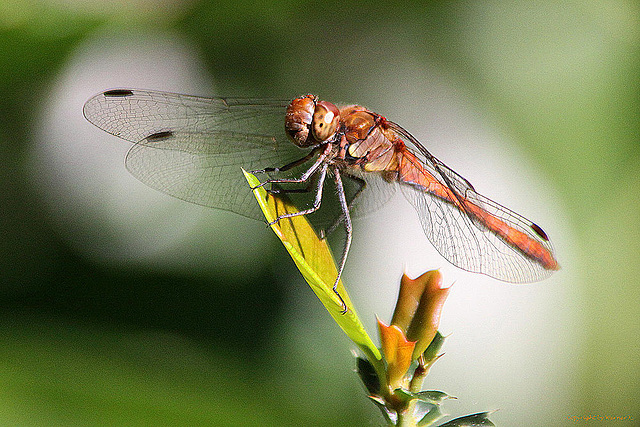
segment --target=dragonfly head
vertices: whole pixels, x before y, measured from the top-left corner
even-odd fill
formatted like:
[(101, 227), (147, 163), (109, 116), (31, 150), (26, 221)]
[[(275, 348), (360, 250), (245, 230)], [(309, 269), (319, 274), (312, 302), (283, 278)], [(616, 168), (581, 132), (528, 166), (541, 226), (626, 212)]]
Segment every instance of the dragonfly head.
[(306, 96), (294, 99), (290, 104), (287, 109), (285, 121), (285, 129), (287, 134), (296, 145), (300, 147), (308, 147), (326, 141), (335, 135), (340, 123), (340, 113), (338, 108), (332, 103), (325, 101), (318, 101), (316, 96), (312, 95), (306, 95)]

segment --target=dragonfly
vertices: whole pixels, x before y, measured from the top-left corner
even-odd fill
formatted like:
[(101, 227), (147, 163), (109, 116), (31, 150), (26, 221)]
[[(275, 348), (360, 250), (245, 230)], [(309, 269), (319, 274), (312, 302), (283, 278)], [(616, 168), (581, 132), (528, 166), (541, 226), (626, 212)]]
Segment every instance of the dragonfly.
[(259, 220), (264, 219), (242, 173), (241, 168), (263, 176), (258, 187), (266, 187), (272, 194), (309, 195), (299, 211), (278, 216), (272, 224), (289, 217), (315, 214), (329, 195), (325, 190), (326, 182), (333, 183), (339, 209), (326, 231), (330, 232), (342, 224), (346, 235), (333, 290), (347, 310), (337, 286), (345, 266), (353, 235), (352, 217), (366, 215), (374, 211), (399, 190), (415, 209), (425, 235), (443, 257), (461, 269), (513, 283), (527, 283), (542, 280), (559, 268), (550, 239), (540, 226), (478, 193), (471, 183), (430, 153), (413, 135), (396, 123), (360, 105), (337, 106), (314, 95), (305, 95), (292, 100), (219, 97), (209, 98), (150, 90), (128, 89), (111, 89), (94, 96), (86, 102), (83, 112), (87, 120), (104, 131), (133, 143), (126, 156), (126, 168), (139, 180), (153, 188), (180, 199), (201, 205), (230, 211)]

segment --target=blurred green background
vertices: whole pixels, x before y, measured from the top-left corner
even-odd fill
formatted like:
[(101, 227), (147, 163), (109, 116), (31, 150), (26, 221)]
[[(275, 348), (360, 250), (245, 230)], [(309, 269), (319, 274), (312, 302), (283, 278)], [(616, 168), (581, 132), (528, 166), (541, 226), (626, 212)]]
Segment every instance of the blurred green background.
[[(382, 421), (352, 372), (351, 346), (311, 294), (267, 227), (232, 214), (200, 208), (154, 193), (127, 175), (122, 161), (127, 144), (95, 129), (81, 117), (82, 103), (96, 92), (114, 87), (143, 87), (205, 95), (292, 97), (311, 92), (329, 100), (362, 103), (405, 126), (434, 152), (491, 197), (542, 224), (555, 241), (562, 270), (544, 284), (520, 287), (479, 283), (478, 297), (466, 292), (467, 276), (461, 275), (445, 310), (454, 313), (446, 330), (453, 345), (426, 385), (459, 397), (444, 407), (454, 415), (500, 408), (492, 418), (501, 425), (637, 425), (640, 415), (640, 309), (640, 150), (639, 131), (640, 5), (636, 2), (509, 2), (505, 1), (385, 3), (275, 2), (5, 0), (0, 6), (0, 152), (2, 184), (0, 259), (0, 424), (9, 426), (90, 425), (379, 425)], [(377, 280), (366, 260), (379, 256), (383, 267), (387, 250), (410, 251), (407, 241), (371, 244), (357, 236), (346, 278), (363, 319), (390, 315), (398, 281)], [(627, 416), (625, 421), (580, 421), (587, 416)], [(496, 301), (480, 318), (468, 314), (486, 305), (479, 298)], [(402, 262), (388, 266), (391, 278), (400, 278)], [(425, 258), (415, 272), (442, 265)], [(403, 223), (386, 210), (392, 230)], [(476, 331), (484, 324), (493, 334), (490, 339)], [(484, 150), (473, 142), (498, 140)], [(373, 303), (379, 292), (390, 297)]]

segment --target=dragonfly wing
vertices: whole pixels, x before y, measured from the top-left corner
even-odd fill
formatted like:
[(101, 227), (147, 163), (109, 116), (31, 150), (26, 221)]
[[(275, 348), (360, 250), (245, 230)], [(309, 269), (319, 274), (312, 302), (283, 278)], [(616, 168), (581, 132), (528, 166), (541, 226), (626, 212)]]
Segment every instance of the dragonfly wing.
[[(254, 198), (242, 173), (241, 168), (249, 171), (275, 165), (280, 165), (302, 156), (298, 152), (288, 158), (278, 151), (264, 149), (265, 145), (273, 142), (271, 137), (257, 137), (249, 138), (245, 134), (241, 140), (239, 135), (182, 133), (178, 132), (162, 141), (156, 142), (153, 146), (141, 143), (135, 144), (126, 156), (126, 168), (138, 179), (153, 188), (180, 199), (206, 206), (235, 212), (254, 219), (263, 220), (263, 216)], [(222, 143), (211, 143), (216, 140)]]
[(200, 133), (223, 130), (253, 134), (258, 130), (271, 132), (278, 131), (270, 136), (282, 135), (282, 141), (289, 143), (284, 136), (284, 115), (289, 101), (281, 100), (242, 98), (209, 98), (149, 90), (129, 89), (112, 89), (94, 96), (85, 103), (83, 112), (87, 120), (104, 131), (134, 143), (138, 143), (151, 135), (159, 132), (184, 130)]
[[(350, 214), (352, 218), (363, 218), (375, 212), (383, 207), (393, 196), (397, 189), (397, 182), (385, 180), (381, 174), (369, 172), (365, 172), (358, 168), (351, 168), (343, 171), (343, 177), (354, 181), (358, 183), (358, 189), (361, 192), (352, 191), (349, 198), (350, 206)], [(360, 189), (360, 186), (363, 181), (364, 187)]]
[(542, 280), (558, 268), (550, 241), (540, 227), (516, 213), (477, 193), (469, 182), (429, 153), (418, 141), (399, 125), (393, 124), (394, 130), (401, 135), (408, 146), (413, 148), (405, 158), (411, 165), (412, 171), (419, 177), (410, 182), (400, 182), (402, 193), (415, 208), (425, 233), (438, 252), (453, 264), (467, 271), (484, 274), (507, 282), (524, 283)]
[(119, 89), (94, 96), (85, 104), (84, 115), (91, 123), (116, 136), (134, 143), (126, 158), (127, 168), (136, 178), (153, 188), (178, 198), (201, 205), (232, 211), (251, 218), (263, 219), (240, 169), (252, 170), (281, 166), (304, 156), (305, 152), (288, 141), (284, 132), (284, 115), (288, 101), (238, 98), (204, 98), (154, 91)]

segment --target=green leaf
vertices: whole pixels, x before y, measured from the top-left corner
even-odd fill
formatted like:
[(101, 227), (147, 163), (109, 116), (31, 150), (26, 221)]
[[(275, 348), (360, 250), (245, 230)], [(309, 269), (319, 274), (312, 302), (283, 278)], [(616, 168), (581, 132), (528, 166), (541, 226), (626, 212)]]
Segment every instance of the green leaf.
[(490, 412), (482, 412), (457, 418), (450, 421), (446, 423), (441, 425), (440, 427), (469, 427), (492, 426), (496, 426), (488, 418)]
[(430, 426), (439, 420), (444, 416), (439, 406), (435, 405), (427, 404), (429, 407), (429, 412), (416, 424), (420, 427), (425, 427)]
[(377, 396), (367, 396), (380, 410), (388, 425), (397, 425), (397, 417), (398, 419), (397, 413), (393, 410), (387, 407), (387, 404), (385, 400)]
[[(381, 354), (367, 333), (355, 310), (341, 280), (338, 284), (338, 291), (342, 297), (347, 307), (347, 312), (342, 314), (343, 307), (339, 299), (332, 289), (337, 273), (337, 269), (329, 247), (325, 239), (320, 239), (304, 215), (282, 219), (270, 226), (286, 248), (296, 265), (311, 288), (320, 300), (334, 320), (346, 334), (365, 354), (374, 365), (379, 375), (383, 373)], [(253, 190), (254, 195), (268, 222), (272, 222), (280, 215), (299, 212), (296, 208), (287, 198), (268, 194), (264, 188), (260, 187)], [(253, 175), (243, 170), (249, 185), (253, 188), (259, 185), (260, 181)]]
[(414, 394), (415, 398), (427, 403), (438, 405), (443, 401), (447, 399), (456, 399), (455, 397), (451, 396), (444, 392), (435, 390), (430, 390), (426, 391), (422, 391), (418, 393)]
[(411, 400), (415, 399), (415, 394), (409, 391), (402, 388), (395, 388), (393, 392), (396, 397), (402, 400), (403, 404)]
[(365, 386), (370, 395), (376, 395), (380, 393), (380, 386), (381, 388), (380, 380), (377, 374), (373, 365), (367, 359), (360, 357), (356, 357), (357, 367), (357, 372), (361, 380)]
[(414, 393), (408, 390), (400, 388), (394, 389), (394, 394), (399, 398), (406, 402), (413, 400), (418, 400), (425, 403), (433, 405), (439, 405), (443, 401), (447, 399), (456, 399), (456, 397), (451, 396), (444, 392), (435, 390), (423, 391), (416, 393)]
[(429, 365), (436, 360), (437, 360), (439, 351), (444, 343), (445, 338), (438, 330), (434, 337), (429, 345), (423, 353), (425, 361)]

